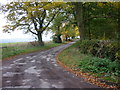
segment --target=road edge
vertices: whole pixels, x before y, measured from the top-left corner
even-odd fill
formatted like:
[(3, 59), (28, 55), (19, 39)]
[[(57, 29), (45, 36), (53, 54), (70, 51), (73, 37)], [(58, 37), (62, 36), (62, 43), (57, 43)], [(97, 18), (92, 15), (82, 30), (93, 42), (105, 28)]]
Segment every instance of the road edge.
[(16, 58), (17, 56), (24, 55), (28, 54), (33, 53), (44, 51), (54, 48), (60, 46), (67, 44), (68, 43), (63, 43), (62, 45), (54, 46), (56, 47), (47, 48), (43, 50), (39, 50), (31, 52), (22, 53), (17, 55), (11, 56), (0, 60), (0, 62), (7, 61), (5, 60), (10, 60)]
[[(74, 70), (67, 66), (58, 59), (60, 58), (58, 58), (61, 53), (66, 49), (68, 48), (68, 47), (59, 52), (56, 56), (56, 60), (57, 64), (64, 68), (66, 70), (74, 74), (78, 77), (82, 78), (87, 82), (102, 88), (109, 88), (110, 90), (110, 88), (119, 90), (119, 86), (117, 86), (107, 85), (106, 83), (102, 83), (101, 81), (96, 78), (92, 76), (88, 75), (88, 73), (84, 73), (79, 70)], [(70, 46), (69, 45), (69, 47), (70, 47)]]

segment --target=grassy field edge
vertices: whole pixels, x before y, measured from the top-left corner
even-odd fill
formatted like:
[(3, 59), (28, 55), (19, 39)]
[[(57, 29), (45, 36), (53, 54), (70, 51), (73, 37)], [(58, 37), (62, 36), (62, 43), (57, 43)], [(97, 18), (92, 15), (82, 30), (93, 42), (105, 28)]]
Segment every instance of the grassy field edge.
[[(61, 44), (57, 43), (53, 43), (49, 42), (51, 43), (46, 43), (45, 46), (41, 47), (42, 46), (35, 46), (27, 48), (23, 48), (25, 49), (23, 50), (20, 49), (20, 50), (9, 52), (13, 49), (10, 48), (10, 50), (4, 50), (4, 52), (2, 48), (1, 53), (2, 57), (1, 60), (8, 60), (13, 58), (19, 55), (22, 55), (36, 52), (50, 49), (61, 45), (65, 44), (67, 43), (59, 43)], [(5, 56), (3, 58), (3, 55), (7, 55)], [(20, 48), (21, 48), (21, 47), (20, 46)], [(7, 51), (7, 52), (6, 53), (6, 51)]]
[[(120, 87), (118, 85), (109, 85), (104, 82), (101, 82), (101, 80), (99, 78), (97, 78), (95, 76), (91, 75), (90, 73), (82, 72), (83, 71), (77, 68), (74, 68), (75, 67), (75, 65), (72, 66), (66, 65), (66, 63), (65, 62), (63, 62), (64, 59), (63, 59), (64, 57), (63, 56), (61, 61), (61, 55), (64, 51), (66, 51), (67, 49), (71, 48), (72, 46), (69, 47), (60, 52), (56, 57), (57, 62), (61, 67), (63, 67), (65, 70), (69, 71), (69, 72), (74, 73), (77, 76), (84, 79), (86, 81), (93, 84), (103, 88), (116, 88), (116, 89)], [(66, 56), (68, 56), (69, 57), (70, 55), (66, 54)], [(76, 54), (76, 53), (75, 54)], [(69, 58), (70, 59), (70, 58)], [(67, 63), (68, 63), (68, 62)]]

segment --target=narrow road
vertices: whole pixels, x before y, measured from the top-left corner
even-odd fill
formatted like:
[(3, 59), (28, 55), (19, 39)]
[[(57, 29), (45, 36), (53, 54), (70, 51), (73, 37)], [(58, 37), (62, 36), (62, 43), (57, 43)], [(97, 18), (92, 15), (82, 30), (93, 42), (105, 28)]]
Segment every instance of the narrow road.
[(57, 65), (56, 60), (55, 58), (58, 53), (67, 47), (74, 43), (75, 42), (71, 42), (71, 43), (64, 45), (60, 46), (44, 51), (27, 54), (18, 56), (15, 58), (11, 60), (7, 60), (2, 62), (2, 68), (0, 68), (1, 71), (2, 69), (2, 88), (37, 88), (98, 88), (97, 86), (90, 84), (86, 82), (81, 78), (77, 77), (73, 74), (65, 70), (61, 66)]

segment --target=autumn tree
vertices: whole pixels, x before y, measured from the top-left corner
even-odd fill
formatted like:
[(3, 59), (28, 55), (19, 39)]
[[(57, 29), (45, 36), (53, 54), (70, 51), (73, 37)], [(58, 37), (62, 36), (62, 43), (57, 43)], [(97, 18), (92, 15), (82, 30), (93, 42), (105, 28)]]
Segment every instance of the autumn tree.
[(7, 20), (8, 20), (10, 24), (5, 26), (4, 29), (5, 32), (8, 32), (13, 31), (17, 29), (24, 30), (25, 33), (30, 32), (38, 37), (38, 41), (41, 46), (45, 46), (44, 45), (42, 38), (42, 34), (47, 28), (50, 24), (51, 22), (59, 12), (60, 8), (57, 7), (60, 7), (61, 3), (51, 2), (53, 3), (49, 2), (12, 2), (8, 4), (1, 7), (1, 9), (2, 11), (7, 13)]
[(79, 29), (76, 29), (77, 27), (75, 22), (73, 12), (72, 14), (71, 10), (72, 12), (71, 7), (67, 6), (68, 5), (70, 4), (66, 4), (67, 8), (66, 6), (66, 8), (62, 8), (61, 11), (58, 12), (60, 12), (57, 16), (56, 14), (56, 18), (52, 21), (51, 29), (53, 33), (54, 31), (55, 35), (55, 38), (56, 42), (60, 42), (58, 43), (62, 42), (61, 39), (61, 35), (63, 39), (63, 35), (65, 39), (66, 37), (66, 42), (68, 39), (68, 38), (72, 37), (72, 38), (76, 36), (77, 35), (76, 32), (78, 31), (75, 31)]
[[(76, 37), (77, 36), (79, 36), (79, 33), (78, 28), (74, 22), (74, 18), (70, 15), (70, 18), (66, 13), (64, 17), (63, 14), (59, 16), (59, 18), (54, 19), (54, 21), (52, 22), (54, 22), (52, 26), (52, 32), (54, 32), (57, 40), (57, 42), (61, 40), (61, 36), (60, 38), (61, 35), (63, 40), (64, 39), (66, 41), (70, 40), (70, 37), (72, 39)], [(57, 24), (56, 19), (59, 23), (58, 22), (59, 25), (55, 25)], [(57, 27), (59, 26), (59, 28)]]
[(66, 19), (65, 15), (62, 14), (64, 13), (60, 13), (60, 15), (59, 13), (53, 21), (51, 27), (52, 32), (55, 33), (54, 37), (52, 38), (55, 38), (57, 43), (61, 43), (62, 41), (61, 37), (62, 33), (61, 35), (62, 29), (63, 26), (62, 26), (65, 21), (65, 17)]
[(78, 29), (80, 33), (80, 39), (83, 40), (84, 40), (86, 36), (85, 35), (84, 21), (83, 14), (83, 2), (73, 2), (71, 3), (75, 6), (73, 8), (74, 12), (73, 13), (75, 17), (75, 19), (77, 23)]
[(71, 23), (66, 23), (64, 27), (63, 28), (62, 35), (64, 40), (67, 41), (73, 39), (77, 36), (79, 36), (79, 34), (78, 27), (75, 25)]

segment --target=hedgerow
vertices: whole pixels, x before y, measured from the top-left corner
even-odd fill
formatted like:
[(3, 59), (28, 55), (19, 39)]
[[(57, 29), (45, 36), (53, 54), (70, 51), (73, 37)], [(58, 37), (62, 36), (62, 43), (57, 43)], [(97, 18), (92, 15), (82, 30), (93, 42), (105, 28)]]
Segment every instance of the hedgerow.
[(111, 41), (105, 40), (83, 40), (82, 42), (80, 41), (76, 43), (81, 53), (88, 54), (90, 54), (97, 57), (103, 58), (107, 58), (113, 61), (116, 60), (120, 60), (120, 42)]

